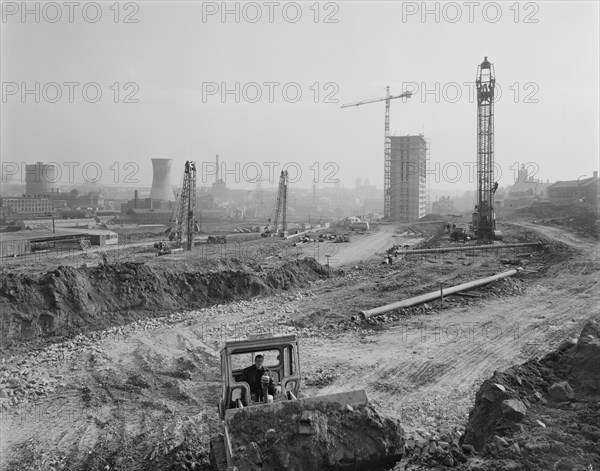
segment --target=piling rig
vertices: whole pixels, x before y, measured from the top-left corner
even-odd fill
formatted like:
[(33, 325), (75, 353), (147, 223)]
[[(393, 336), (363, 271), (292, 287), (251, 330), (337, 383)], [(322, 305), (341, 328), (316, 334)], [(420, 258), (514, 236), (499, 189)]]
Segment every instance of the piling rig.
[[(286, 170), (281, 172), (277, 196), (275, 214), (273, 224), (273, 235), (279, 235), (283, 237), (287, 236), (287, 198), (289, 178), (288, 177), (288, 171)], [(279, 223), (281, 219), (281, 230), (279, 230)]]
[(494, 206), (494, 194), (499, 185), (494, 180), (494, 121), (495, 75), (493, 64), (489, 62), (486, 55), (483, 62), (478, 66), (476, 82), (477, 94), (477, 201), (473, 215), (472, 228), (478, 243), (491, 243), (502, 238), (502, 234), (496, 230), (496, 224)]
[(196, 163), (193, 161), (186, 161), (181, 189), (176, 201), (171, 219), (171, 226), (164, 232), (170, 241), (174, 241), (177, 247), (183, 247), (183, 243), (184, 237), (186, 242), (186, 250), (191, 250), (193, 243), (194, 234), (200, 231), (194, 218), (196, 199)]

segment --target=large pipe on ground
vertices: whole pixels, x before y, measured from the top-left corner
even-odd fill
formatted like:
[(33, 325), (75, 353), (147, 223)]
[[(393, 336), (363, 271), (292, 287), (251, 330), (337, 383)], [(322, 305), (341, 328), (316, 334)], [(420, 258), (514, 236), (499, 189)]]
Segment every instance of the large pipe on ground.
[(519, 272), (522, 268), (516, 268), (495, 275), (439, 290), (407, 299), (364, 311), (360, 311), (358, 315), (351, 318), (354, 320), (364, 319), (386, 313), (395, 310), (412, 306), (434, 300), (440, 297), (449, 295), (484, 285), (503, 278), (511, 276)]
[(440, 253), (458, 251), (466, 251), (491, 250), (495, 250), (507, 248), (512, 248), (532, 246), (541, 246), (544, 244), (537, 242), (530, 243), (519, 243), (499, 245), (472, 245), (461, 247), (452, 247), (433, 249), (423, 249), (409, 250), (398, 252), (399, 255), (423, 254), (432, 253)]

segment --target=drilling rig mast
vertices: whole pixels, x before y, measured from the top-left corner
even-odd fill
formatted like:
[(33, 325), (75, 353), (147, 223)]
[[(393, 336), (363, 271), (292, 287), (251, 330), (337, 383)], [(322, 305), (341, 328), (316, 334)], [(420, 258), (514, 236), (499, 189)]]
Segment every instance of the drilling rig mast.
[(362, 105), (376, 102), (385, 101), (384, 139), (384, 217), (388, 219), (391, 215), (391, 141), (389, 133), (390, 113), (390, 100), (398, 98), (409, 98), (412, 96), (412, 92), (405, 92), (399, 95), (393, 96), (390, 95), (389, 85), (386, 88), (386, 97), (374, 99), (353, 103), (345, 104), (340, 107), (343, 108)]
[(493, 181), (494, 173), (494, 110), (495, 88), (495, 75), (493, 66), (485, 56), (483, 63), (479, 65), (476, 79), (477, 97), (477, 173), (478, 177), (477, 192), (477, 203), (473, 217), (472, 227), (479, 242), (486, 243), (493, 243), (495, 236), (498, 240), (501, 236), (496, 230), (496, 225), (494, 207), (494, 194), (499, 184)]
[(186, 240), (186, 249), (191, 251), (193, 239), (195, 231), (195, 222), (194, 217), (196, 198), (196, 169), (194, 161), (186, 161), (182, 186), (181, 192), (178, 203), (178, 215), (176, 223), (176, 234), (175, 238), (180, 247), (183, 245), (184, 231)]
[[(287, 201), (288, 179), (288, 171), (286, 170), (281, 172), (277, 196), (275, 215), (273, 223), (273, 234), (278, 234), (285, 238), (287, 230)], [(281, 217), (281, 231), (278, 230), (278, 226)]]

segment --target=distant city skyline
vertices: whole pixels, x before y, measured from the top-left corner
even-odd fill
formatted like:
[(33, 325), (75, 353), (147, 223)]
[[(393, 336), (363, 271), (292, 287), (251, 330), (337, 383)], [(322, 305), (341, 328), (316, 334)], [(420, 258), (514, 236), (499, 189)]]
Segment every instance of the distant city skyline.
[(475, 12), (471, 22), (466, 9), (457, 21), (444, 7), (434, 14), (410, 13), (405, 6), (416, 2), (331, 2), (331, 12), (321, 3), (317, 12), (304, 3), (301, 22), (277, 15), (253, 23), (244, 9), (236, 17), (205, 12), (205, 2), (140, 2), (132, 24), (105, 8), (103, 20), (93, 23), (79, 16), (50, 23), (42, 13), (39, 23), (16, 14), (4, 17), (1, 30), (2, 96), (0, 157), (3, 164), (37, 162), (80, 163), (74, 170), (78, 177), (86, 164), (91, 176), (98, 165), (102, 175), (99, 183), (123, 182), (134, 173), (138, 182), (151, 182), (150, 158), (173, 158), (175, 179), (186, 160), (211, 163), (217, 153), (233, 174), (223, 177), (229, 186), (241, 181), (258, 166), (292, 163), (302, 172), (297, 184), (309, 188), (310, 182), (340, 179), (345, 187), (352, 187), (356, 177), (367, 178), (379, 188), (383, 188), (383, 102), (340, 110), (341, 104), (384, 96), (388, 84), (393, 95), (411, 89), (414, 97), (391, 102), (391, 135), (423, 134), (429, 142), (431, 163), (430, 187), (469, 190), (476, 184), (470, 176), (476, 157), (476, 108), (471, 91), (478, 64), (487, 56), (494, 65), (502, 93), (496, 105), (495, 153), (501, 187), (512, 183), (520, 164), (530, 165), (538, 179), (576, 179), (597, 169), (599, 152), (598, 69), (598, 2), (538, 2), (533, 13), (522, 3), (500, 5), (499, 20)]

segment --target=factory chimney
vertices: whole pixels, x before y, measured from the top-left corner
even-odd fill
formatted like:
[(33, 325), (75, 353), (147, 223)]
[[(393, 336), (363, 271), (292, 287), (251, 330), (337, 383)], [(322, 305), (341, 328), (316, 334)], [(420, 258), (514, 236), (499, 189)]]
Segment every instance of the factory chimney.
[(217, 153), (216, 158), (216, 178), (215, 183), (218, 183), (219, 181), (219, 156)]
[(155, 158), (152, 159), (153, 171), (153, 179), (150, 194), (150, 198), (152, 199), (166, 202), (175, 200), (171, 180), (171, 173), (172, 159)]
[(137, 209), (138, 201), (138, 192), (137, 188), (134, 192), (134, 209)]

